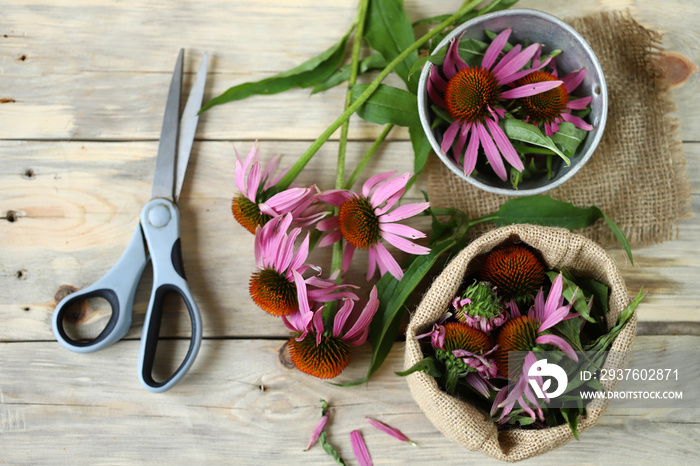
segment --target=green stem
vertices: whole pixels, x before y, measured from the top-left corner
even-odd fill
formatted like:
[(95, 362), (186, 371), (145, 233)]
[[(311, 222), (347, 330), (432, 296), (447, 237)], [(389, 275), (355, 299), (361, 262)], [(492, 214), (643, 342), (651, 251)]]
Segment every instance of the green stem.
[(364, 104), (387, 76), (393, 71), (395, 67), (403, 61), (411, 54), (447, 27), (451, 25), (460, 17), (484, 0), (474, 0), (465, 2), (459, 10), (423, 36), (407, 48), (386, 66), (359, 97), (317, 138), (277, 184), (277, 190), (287, 189), (320, 148), (341, 125)]
[[(345, 111), (351, 106), (352, 100), (351, 88), (356, 84), (359, 68), (359, 59), (364, 32), (364, 26), (368, 8), (369, 0), (360, 0), (357, 17), (351, 59), (350, 72), (344, 107)], [(345, 177), (345, 165), (347, 144), (349, 125), (349, 117), (342, 124), (339, 145), (337, 165), (337, 173), (335, 185), (336, 189), (342, 189)], [(342, 242), (338, 241), (333, 246), (331, 265), (331, 271), (340, 270), (342, 265)], [(338, 275), (338, 282), (342, 278)]]
[(353, 171), (343, 187), (343, 189), (351, 189), (359, 176), (362, 173), (366, 166), (394, 126), (394, 124), (387, 124), (384, 128), (381, 134), (377, 138), (365, 154), (359, 163)]

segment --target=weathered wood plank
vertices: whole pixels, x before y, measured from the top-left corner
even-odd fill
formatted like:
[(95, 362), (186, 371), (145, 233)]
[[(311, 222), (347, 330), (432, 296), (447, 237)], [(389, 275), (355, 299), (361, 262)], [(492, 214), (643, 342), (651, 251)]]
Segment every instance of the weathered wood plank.
[[(6, 217), (9, 211), (15, 212), (15, 221), (0, 220), (0, 288), (3, 292), (0, 302), (0, 340), (51, 339), (50, 320), (55, 303), (54, 296), (65, 284), (82, 289), (101, 276), (120, 256), (138, 221), (139, 211), (149, 197), (156, 143), (6, 142), (0, 143), (5, 169), (0, 175), (0, 216)], [(252, 143), (202, 142), (196, 144), (181, 202), (184, 258), (190, 284), (204, 314), (205, 336), (279, 336), (287, 334), (281, 323), (260, 311), (247, 296), (247, 284), (254, 267), (252, 236), (236, 224), (230, 213), (230, 200), (236, 191), (233, 181), (233, 146), (246, 153)], [(634, 250), (636, 265), (631, 266), (619, 248), (608, 249), (619, 264), (632, 296), (643, 286), (649, 293), (638, 313), (642, 321), (700, 321), (699, 303), (700, 255), (696, 244), (700, 229), (700, 184), (693, 182), (693, 216), (681, 222), (678, 239)], [(321, 189), (329, 189), (334, 178), (337, 143), (328, 143), (302, 174), (300, 183), (318, 182)], [(412, 164), (409, 142), (390, 142), (369, 166), (370, 172), (389, 170), (409, 170)], [(303, 142), (266, 141), (260, 144), (263, 157), (283, 154), (282, 167), (290, 164), (308, 145)], [(134, 326), (129, 336), (139, 337), (150, 288), (147, 277), (136, 298)], [(353, 167), (370, 142), (354, 142), (349, 146), (348, 165)], [(700, 166), (700, 144), (684, 144), (694, 174)], [(353, 268), (360, 283), (366, 263), (358, 252), (358, 261)], [(421, 182), (408, 195), (408, 201), (421, 199)], [(164, 331), (174, 333), (177, 319), (167, 319)], [(88, 321), (104, 319), (108, 314), (103, 313), (91, 316)], [(328, 256), (318, 256), (327, 267)], [(181, 328), (176, 335), (188, 331)]]
[[(355, 0), (332, 2), (296, 2), (293, 7), (280, 0), (253, 2), (211, 2), (205, 9), (161, 0), (145, 5), (112, 5), (108, 2), (77, 4), (39, 0), (4, 6), (0, 38), (0, 76), (2, 80), (0, 98), (11, 101), (0, 105), (0, 139), (98, 139), (137, 140), (158, 138), (164, 98), (177, 47), (185, 47), (192, 52), (187, 67), (191, 72), (205, 49), (213, 56), (207, 97), (213, 97), (233, 85), (263, 78), (291, 68), (331, 46), (353, 22)], [(344, 97), (343, 89), (333, 89), (322, 96), (308, 97), (309, 90), (296, 90), (274, 96), (257, 96), (210, 110), (203, 118), (198, 137), (209, 139), (313, 139), (341, 113)], [(667, 32), (664, 44), (668, 49), (682, 53), (700, 67), (700, 44), (691, 20), (700, 13), (699, 3), (677, 0), (663, 3), (664, 15), (658, 14), (658, 3), (652, 0), (589, 2), (544, 2), (531, 0), (519, 2), (519, 6), (545, 10), (561, 17), (573, 17), (598, 11), (630, 8), (631, 14), (646, 26)], [(679, 105), (680, 133), (683, 140), (698, 140), (700, 98), (694, 90), (699, 79), (697, 73), (673, 93)], [(461, 2), (422, 2), (415, 0), (405, 2), (412, 19), (449, 12)], [(381, 129), (358, 121), (350, 130), (352, 139), (374, 138)], [(393, 137), (407, 140), (406, 131), (396, 131)], [(304, 18), (302, 28), (298, 18)]]
[[(63, 463), (176, 463), (231, 462), (246, 464), (262, 461), (273, 464), (327, 464), (331, 462), (318, 445), (307, 452), (302, 451), (320, 414), (319, 397), (328, 400), (333, 408), (328, 437), (344, 458), (354, 462), (348, 432), (360, 428), (376, 464), (433, 463), (437, 457), (448, 464), (497, 464), (480, 454), (468, 452), (444, 438), (423, 415), (411, 397), (403, 379), (392, 374), (403, 364), (402, 344), (396, 344), (385, 366), (368, 385), (346, 388), (336, 387), (283, 366), (277, 354), (283, 341), (247, 340), (205, 340), (194, 368), (182, 382), (166, 394), (153, 395), (140, 388), (136, 376), (137, 341), (124, 341), (102, 352), (88, 355), (73, 354), (49, 343), (13, 343), (0, 346), (0, 432), (3, 442), (1, 460), (10, 464)], [(588, 464), (647, 464), (650, 458), (662, 458), (668, 464), (692, 463), (700, 446), (700, 427), (697, 416), (685, 410), (635, 409), (634, 415), (611, 408), (598, 424), (562, 448), (529, 462), (533, 464), (561, 464), (575, 458)], [(419, 445), (412, 448), (367, 425), (365, 416), (372, 416), (398, 427)], [(350, 381), (362, 374), (370, 354), (364, 349), (356, 354), (355, 361), (341, 377)], [(669, 337), (638, 337), (636, 349), (668, 348)], [(673, 349), (700, 350), (700, 337), (673, 337)]]

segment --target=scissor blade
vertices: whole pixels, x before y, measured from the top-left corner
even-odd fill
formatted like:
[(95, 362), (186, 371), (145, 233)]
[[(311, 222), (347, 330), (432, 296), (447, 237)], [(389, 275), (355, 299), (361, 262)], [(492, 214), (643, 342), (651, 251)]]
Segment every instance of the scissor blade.
[(198, 71), (183, 113), (180, 123), (180, 130), (177, 157), (177, 165), (175, 183), (174, 199), (177, 203), (182, 188), (198, 123), (199, 113), (202, 103), (207, 76), (208, 60), (208, 55), (205, 53)]
[(179, 116), (181, 96), (183, 62), (184, 50), (180, 49), (173, 74), (167, 100), (160, 140), (152, 189), (152, 198), (165, 198), (173, 200), (174, 188), (176, 155), (178, 138), (179, 122)]

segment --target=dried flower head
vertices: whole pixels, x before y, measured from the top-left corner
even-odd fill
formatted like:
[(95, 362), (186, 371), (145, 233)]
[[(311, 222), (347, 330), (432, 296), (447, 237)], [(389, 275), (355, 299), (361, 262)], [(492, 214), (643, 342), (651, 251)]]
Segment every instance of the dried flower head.
[(507, 320), (507, 313), (502, 305), (499, 297), (489, 282), (475, 282), (467, 288), (462, 295), (455, 298), (452, 303), (455, 310), (454, 315), (460, 322), (488, 333), (500, 326)]
[(541, 260), (537, 257), (531, 249), (523, 245), (518, 244), (504, 247), (493, 250), (485, 257), (483, 266), (479, 273), (479, 278), (493, 284), (496, 288), (499, 295), (504, 302), (513, 299), (519, 302), (523, 302), (531, 298), (543, 284), (546, 278), (545, 267)]

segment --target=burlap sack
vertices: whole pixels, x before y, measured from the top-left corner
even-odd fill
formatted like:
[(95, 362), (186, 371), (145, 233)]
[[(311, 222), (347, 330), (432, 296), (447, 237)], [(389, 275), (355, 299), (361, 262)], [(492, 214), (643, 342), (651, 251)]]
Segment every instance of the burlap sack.
[[(598, 206), (619, 226), (633, 245), (647, 245), (674, 238), (679, 220), (690, 215), (690, 184), (676, 118), (670, 114), (675, 108), (666, 77), (660, 66), (661, 35), (640, 25), (628, 14), (606, 12), (568, 21), (588, 42), (598, 58), (606, 78), (609, 100), (608, 119), (602, 140), (592, 158), (571, 180), (546, 194), (581, 207)], [(436, 156), (431, 156), (429, 167), (429, 197), (433, 206), (457, 208), (466, 212), (470, 218), (478, 218), (496, 211), (509, 197), (485, 192), (465, 182), (452, 173)], [(605, 246), (616, 246), (618, 242), (603, 220), (579, 232)], [(483, 232), (488, 226), (483, 225), (474, 231)]]
[[(610, 287), (609, 310), (607, 323), (609, 328), (615, 324), (620, 313), (630, 302), (625, 285), (614, 262), (602, 248), (583, 236), (564, 229), (529, 225), (512, 225), (487, 232), (461, 251), (435, 280), (412, 316), (406, 332), (405, 369), (410, 368), (424, 357), (418, 341), (414, 337), (429, 330), (449, 307), (465, 276), (474, 272), (478, 261), (472, 260), (506, 241), (523, 242), (540, 251), (548, 267), (555, 269), (566, 268), (574, 274), (595, 279)], [(478, 451), (503, 461), (516, 462), (547, 452), (569, 441), (573, 436), (567, 424), (540, 430), (513, 429), (499, 431), (495, 423), (489, 419), (489, 414), (442, 391), (434, 378), (423, 372), (417, 372), (408, 376), (407, 380), (413, 397), (429, 419), (447, 437), (471, 451)], [(604, 367), (610, 369), (623, 367), (635, 336), (637, 319), (636, 314), (614, 341), (610, 350), (617, 352), (614, 359), (609, 357)], [(578, 431), (582, 432), (594, 424), (607, 408), (607, 400), (596, 400), (588, 406), (586, 416), (580, 419)], [(614, 383), (604, 384), (606, 389), (614, 390)]]

